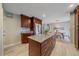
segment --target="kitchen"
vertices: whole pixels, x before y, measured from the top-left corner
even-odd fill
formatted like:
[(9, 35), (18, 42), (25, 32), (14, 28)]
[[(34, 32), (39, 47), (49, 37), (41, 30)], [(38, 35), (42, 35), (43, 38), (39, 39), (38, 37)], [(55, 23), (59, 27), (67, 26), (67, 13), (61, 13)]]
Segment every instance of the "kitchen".
[[(65, 44), (64, 43), (64, 42), (70, 43), (71, 39), (70, 38), (70, 33), (68, 25), (70, 24), (70, 21), (69, 14), (68, 14), (63, 11), (68, 11), (66, 10), (70, 4), (63, 4), (65, 3), (61, 4), (11, 4), (11, 3), (9, 4), (5, 3), (3, 4), (4, 8), (4, 15), (3, 13), (4, 19), (4, 23), (3, 21), (4, 25), (3, 31), (4, 39), (4, 47), (5, 53), (3, 54), (8, 55), (20, 55), (18, 54), (23, 55), (25, 54), (22, 54), (19, 53), (25, 53), (27, 52), (27, 54), (24, 55), (31, 56), (50, 56), (54, 51), (56, 47), (57, 46), (61, 45), (60, 48), (61, 52), (58, 51), (60, 50), (56, 50), (60, 53), (59, 54), (63, 55), (62, 49), (61, 48), (65, 47), (65, 48), (69, 48), (64, 46), (62, 47), (61, 46)], [(66, 36), (65, 34), (66, 39), (63, 39), (63, 35), (62, 34), (65, 29)], [(62, 39), (58, 41), (61, 41), (62, 43), (63, 41), (63, 44), (58, 43), (57, 37), (58, 39)], [(22, 51), (18, 51), (21, 49), (22, 49)], [(18, 48), (18, 47), (22, 47), (23, 48)], [(56, 9), (60, 9), (59, 11)], [(17, 48), (15, 47), (16, 45), (17, 47)], [(11, 49), (11, 50), (8, 49), (12, 48)], [(69, 52), (71, 50), (70, 48)], [(51, 7), (52, 5), (52, 9)], [(23, 50), (24, 48), (24, 52)], [(54, 8), (55, 7), (57, 8)], [(36, 8), (38, 9), (35, 9)], [(14, 51), (15, 50), (17, 51)], [(55, 53), (54, 54), (55, 56)]]
[[(48, 35), (48, 33), (44, 34), (42, 34), (42, 20), (39, 19), (35, 17), (30, 17), (22, 15), (21, 16), (21, 28), (23, 29), (21, 33), (21, 38), (22, 44), (25, 43), (29, 43), (29, 55), (31, 56), (36, 55), (34, 56), (38, 55), (37, 56), (39, 55), (40, 56), (44, 54), (45, 55), (50, 55), (52, 50), (53, 49), (55, 45), (55, 41), (54, 34), (53, 33), (49, 33)], [(45, 52), (42, 52), (46, 49), (47, 49), (47, 50)], [(45, 44), (49, 44), (50, 45), (47, 45)], [(43, 48), (44, 46), (45, 45), (45, 48)], [(47, 51), (48, 50), (48, 54)], [(50, 41), (50, 42), (49, 43), (49, 41)], [(46, 43), (46, 42), (47, 42), (48, 43)], [(47, 47), (48, 48), (46, 48), (46, 47)], [(50, 50), (50, 48), (51, 48), (51, 49)], [(41, 51), (41, 49), (42, 49), (42, 50)], [(49, 48), (49, 50), (48, 49)]]

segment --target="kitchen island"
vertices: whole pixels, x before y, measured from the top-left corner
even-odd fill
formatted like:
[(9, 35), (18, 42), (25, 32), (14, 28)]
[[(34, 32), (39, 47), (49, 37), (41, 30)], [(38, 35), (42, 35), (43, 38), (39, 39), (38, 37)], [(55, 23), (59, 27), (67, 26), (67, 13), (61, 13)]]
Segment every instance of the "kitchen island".
[(56, 42), (55, 37), (55, 35), (51, 33), (50, 33), (46, 35), (44, 34), (42, 34), (30, 36), (28, 37), (29, 39), (29, 55), (32, 56), (49, 56), (53, 50), (54, 47)]

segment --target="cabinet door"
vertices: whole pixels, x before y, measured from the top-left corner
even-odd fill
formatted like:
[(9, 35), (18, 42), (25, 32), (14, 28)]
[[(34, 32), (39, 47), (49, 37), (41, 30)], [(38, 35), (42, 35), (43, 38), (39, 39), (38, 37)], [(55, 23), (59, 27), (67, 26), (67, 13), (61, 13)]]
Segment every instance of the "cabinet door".
[(26, 34), (21, 34), (21, 42), (24, 43), (28, 43), (28, 39)]
[(43, 56), (49, 56), (50, 55), (52, 51), (52, 47), (53, 47), (51, 38), (48, 38), (48, 39), (44, 41), (41, 45), (41, 52)]
[(29, 39), (29, 55), (32, 56), (40, 56), (41, 54), (41, 44), (38, 42), (31, 39)]
[(34, 18), (33, 23), (34, 23), (34, 27), (35, 28), (33, 29), (37, 28), (35, 32), (35, 30), (34, 31), (34, 34), (42, 33), (42, 20), (38, 19), (39, 18)]
[(31, 21), (29, 17), (27, 16), (21, 15), (21, 27), (26, 27), (30, 28)]

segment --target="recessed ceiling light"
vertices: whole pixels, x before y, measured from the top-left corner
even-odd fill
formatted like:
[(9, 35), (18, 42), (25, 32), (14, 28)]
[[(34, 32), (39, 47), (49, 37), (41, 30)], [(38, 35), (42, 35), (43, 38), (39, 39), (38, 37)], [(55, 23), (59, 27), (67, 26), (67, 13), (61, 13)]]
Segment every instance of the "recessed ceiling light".
[(74, 4), (72, 4), (68, 6), (70, 7), (70, 8), (74, 6)]

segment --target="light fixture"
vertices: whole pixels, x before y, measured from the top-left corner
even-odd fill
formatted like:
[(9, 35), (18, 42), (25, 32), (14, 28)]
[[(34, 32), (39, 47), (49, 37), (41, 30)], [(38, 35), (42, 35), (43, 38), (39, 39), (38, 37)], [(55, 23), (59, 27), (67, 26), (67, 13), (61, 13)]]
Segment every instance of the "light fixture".
[(73, 4), (69, 5), (69, 7), (71, 8), (75, 5)]
[(43, 13), (42, 18), (46, 18), (46, 15), (44, 14)]

